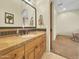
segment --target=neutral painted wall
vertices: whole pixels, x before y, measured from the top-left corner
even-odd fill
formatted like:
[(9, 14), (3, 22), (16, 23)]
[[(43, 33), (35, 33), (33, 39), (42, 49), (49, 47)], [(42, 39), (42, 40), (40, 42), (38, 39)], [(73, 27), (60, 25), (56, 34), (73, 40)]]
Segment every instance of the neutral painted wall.
[(56, 13), (58, 12), (54, 9), (54, 22), (55, 20), (54, 29), (54, 41), (56, 37), (56, 35), (68, 35), (72, 36), (72, 33), (77, 32), (79, 32), (79, 25), (78, 27), (79, 23), (79, 11), (78, 10), (76, 11), (71, 11), (65, 12), (58, 14), (60, 13)]
[[(46, 41), (47, 45), (46, 43), (46, 48), (49, 53), (50, 49), (50, 1), (48, 0), (37, 0), (36, 4), (37, 12), (37, 22), (39, 18), (40, 13), (42, 16), (43, 14), (44, 26), (41, 26), (37, 25), (37, 28), (46, 28), (47, 32), (46, 30), (46, 38), (47, 40)], [(38, 25), (38, 22), (37, 23)]]
[[(23, 7), (27, 8), (23, 5), (22, 1), (23, 2), (22, 0), (0, 0), (0, 27), (19, 27), (23, 26), (23, 22), (21, 12), (22, 14)], [(14, 14), (14, 24), (5, 24), (5, 12), (6, 12)], [(27, 2), (33, 5), (34, 7), (35, 5), (35, 0), (32, 0), (29, 2), (26, 0)]]
[[(22, 12), (21, 5), (21, 0), (0, 0), (0, 27), (5, 27), (6, 26), (10, 27), (14, 26), (12, 27), (17, 26), (21, 26), (22, 25), (21, 22), (22, 22), (21, 17), (21, 10)], [(11, 13), (14, 14), (14, 24), (5, 24), (5, 12)], [(19, 20), (19, 21), (18, 22), (18, 20)]]
[[(47, 19), (49, 18), (45, 16), (47, 16), (46, 13), (48, 12), (46, 12), (48, 9), (47, 10), (48, 6), (47, 7), (48, 3), (46, 5), (47, 0), (39, 0), (39, 2), (38, 0), (36, 4), (37, 12), (37, 28), (40, 28), (38, 29), (42, 28), (42, 29), (46, 28), (46, 23), (47, 25), (46, 20)], [(42, 15), (43, 15), (43, 21), (44, 25), (40, 26), (39, 23), (39, 16)]]
[[(52, 22), (53, 23), (52, 26), (52, 33), (53, 37), (52, 40), (55, 40), (56, 36), (56, 23), (57, 17), (57, 13), (53, 4), (51, 5), (53, 5), (52, 8), (52, 12), (53, 16), (51, 17), (53, 17)], [(52, 46), (53, 46), (53, 45), (52, 44)]]

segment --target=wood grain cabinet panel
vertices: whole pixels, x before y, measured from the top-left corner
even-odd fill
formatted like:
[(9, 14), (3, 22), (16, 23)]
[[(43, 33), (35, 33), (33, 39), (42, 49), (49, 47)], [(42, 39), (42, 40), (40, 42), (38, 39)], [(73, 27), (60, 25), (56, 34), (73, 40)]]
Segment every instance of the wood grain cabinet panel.
[(25, 56), (24, 51), (24, 46), (22, 47), (17, 49), (16, 55), (15, 59), (24, 59)]
[(41, 49), (40, 45), (37, 45), (35, 48), (35, 59), (40, 59), (40, 55)]
[(46, 41), (43, 41), (40, 45), (41, 49), (42, 47), (41, 51), (41, 55), (45, 52), (46, 46)]
[(44, 35), (39, 37), (38, 37), (36, 41), (38, 41), (38, 42), (35, 48), (35, 59), (41, 59), (42, 56), (45, 51), (46, 47), (45, 49), (46, 45), (46, 38), (45, 37), (47, 36)]
[(19, 48), (18, 48), (2, 56), (0, 56), (0, 59), (24, 59), (24, 46)]
[(46, 36), (44, 35), (36, 37), (33, 41), (32, 41), (25, 45), (25, 59), (40, 59), (42, 56), (46, 48), (45, 49), (46, 43)]
[(25, 59), (35, 59), (35, 50), (36, 49), (32, 48), (26, 51), (25, 52)]
[(35, 59), (35, 44), (33, 39), (31, 42), (30, 40), (30, 42), (25, 44), (25, 59)]

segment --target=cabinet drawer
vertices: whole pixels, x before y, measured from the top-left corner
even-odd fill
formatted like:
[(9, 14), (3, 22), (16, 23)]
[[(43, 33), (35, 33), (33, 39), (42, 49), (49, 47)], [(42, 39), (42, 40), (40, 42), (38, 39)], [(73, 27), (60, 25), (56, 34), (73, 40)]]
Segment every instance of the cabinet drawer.
[(36, 46), (37, 45), (40, 45), (42, 41), (44, 41), (46, 39), (44, 35), (37, 37), (35, 41)]
[(35, 59), (35, 50), (36, 49), (32, 48), (26, 51), (25, 52), (25, 59)]
[(0, 56), (0, 59), (23, 59), (24, 57), (24, 46), (19, 48), (18, 48), (2, 56)]
[(34, 48), (35, 46), (34, 40), (32, 40), (32, 41), (25, 44), (25, 51), (29, 51), (27, 50)]

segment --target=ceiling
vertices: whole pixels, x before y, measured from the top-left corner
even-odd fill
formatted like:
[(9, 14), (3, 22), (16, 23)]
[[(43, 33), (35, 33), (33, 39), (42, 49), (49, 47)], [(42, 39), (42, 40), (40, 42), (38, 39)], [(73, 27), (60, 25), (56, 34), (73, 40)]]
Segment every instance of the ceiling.
[(56, 7), (58, 11), (63, 11), (74, 10), (78, 10), (79, 8), (79, 0), (54, 0), (54, 4)]

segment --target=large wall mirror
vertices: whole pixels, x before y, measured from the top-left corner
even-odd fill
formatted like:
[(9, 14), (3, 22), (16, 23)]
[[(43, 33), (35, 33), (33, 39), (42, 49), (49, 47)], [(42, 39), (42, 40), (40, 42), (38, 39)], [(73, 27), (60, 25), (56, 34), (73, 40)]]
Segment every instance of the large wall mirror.
[(23, 27), (30, 28), (35, 28), (36, 26), (36, 8), (32, 5), (26, 1), (24, 0), (22, 0), (22, 14), (21, 12), (23, 23)]

